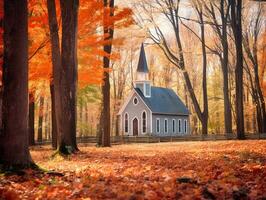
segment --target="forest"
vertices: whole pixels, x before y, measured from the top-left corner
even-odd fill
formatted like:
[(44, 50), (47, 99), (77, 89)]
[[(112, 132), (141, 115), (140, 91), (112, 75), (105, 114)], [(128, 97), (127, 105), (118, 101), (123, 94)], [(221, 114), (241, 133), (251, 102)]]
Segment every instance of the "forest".
[[(265, 104), (266, 92), (266, 2), (260, 0), (91, 0), (0, 0), (0, 178), (0, 199), (262, 199), (266, 198), (266, 108)], [(152, 116), (149, 122), (147, 113), (141, 117), (140, 128), (142, 135), (128, 134), (128, 123), (134, 127), (134, 122), (123, 121), (121, 110), (129, 100), (131, 93), (136, 90), (138, 67), (143, 55), (149, 68), (147, 78), (152, 86), (167, 89), (178, 96), (189, 112), (186, 128), (187, 135), (159, 136), (146, 130), (148, 125), (153, 127)], [(166, 127), (164, 119), (164, 132), (168, 132), (168, 118)], [(173, 127), (177, 123), (173, 120)]]

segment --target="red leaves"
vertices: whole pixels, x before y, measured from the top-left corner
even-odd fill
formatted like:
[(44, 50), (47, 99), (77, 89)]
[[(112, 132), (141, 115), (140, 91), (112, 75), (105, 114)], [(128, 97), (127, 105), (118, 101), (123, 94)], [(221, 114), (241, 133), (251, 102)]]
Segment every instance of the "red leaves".
[(106, 149), (91, 147), (81, 148), (82, 153), (71, 156), (66, 159), (58, 158), (50, 161), (51, 150), (40, 148), (32, 151), (33, 159), (42, 167), (64, 173), (64, 176), (54, 176), (47, 174), (40, 175), (33, 172), (27, 172), (23, 179), (16, 176), (8, 177), (0, 177), (0, 191), (14, 191), (22, 197), (31, 196), (32, 198), (47, 199), (81, 199), (85, 198), (98, 199), (202, 199), (225, 199), (240, 198), (258, 199), (264, 197), (266, 190), (266, 161), (265, 157), (266, 151), (266, 141), (245, 141), (243, 142), (235, 141), (223, 142), (196, 142), (174, 143), (148, 144), (119, 145)]

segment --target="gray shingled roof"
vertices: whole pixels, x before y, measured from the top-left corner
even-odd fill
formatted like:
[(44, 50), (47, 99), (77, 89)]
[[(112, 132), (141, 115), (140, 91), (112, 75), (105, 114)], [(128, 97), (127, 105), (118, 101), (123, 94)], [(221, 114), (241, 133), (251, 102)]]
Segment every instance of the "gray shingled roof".
[(182, 101), (181, 100), (172, 89), (163, 88), (159, 87), (151, 87), (151, 97), (148, 98), (144, 96), (140, 89), (136, 88), (135, 89), (136, 91), (141, 97), (153, 113), (159, 114), (180, 115), (189, 115), (189, 111)]
[(139, 72), (143, 72), (148, 73), (148, 66), (147, 64), (145, 52), (143, 43), (142, 42), (140, 53), (138, 65), (137, 70)]

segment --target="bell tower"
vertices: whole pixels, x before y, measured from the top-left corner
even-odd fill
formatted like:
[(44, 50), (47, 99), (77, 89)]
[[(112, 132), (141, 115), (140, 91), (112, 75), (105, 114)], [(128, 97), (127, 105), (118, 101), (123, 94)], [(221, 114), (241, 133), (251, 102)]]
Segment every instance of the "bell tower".
[(147, 63), (146, 58), (144, 47), (143, 43), (142, 42), (140, 53), (138, 65), (137, 67), (136, 78), (134, 82), (134, 87), (140, 89), (144, 96), (148, 98), (151, 97), (151, 84), (149, 78), (149, 72)]

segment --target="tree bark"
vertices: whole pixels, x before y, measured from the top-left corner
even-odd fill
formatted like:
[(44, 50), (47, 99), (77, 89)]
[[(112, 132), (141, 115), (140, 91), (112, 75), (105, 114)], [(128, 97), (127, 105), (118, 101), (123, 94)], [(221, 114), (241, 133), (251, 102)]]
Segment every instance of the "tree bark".
[(24, 168), (31, 167), (33, 164), (28, 147), (29, 146), (28, 131), (28, 19), (27, 0), (4, 0), (4, 53), (3, 76), (3, 87), (4, 85), (3, 94), (3, 132), (0, 136), (0, 162), (3, 168), (14, 169), (14, 167), (19, 168)]
[(56, 116), (55, 99), (55, 92), (54, 85), (52, 82), (50, 85), (51, 100), (51, 104), (52, 110), (51, 109), (52, 121), (52, 148), (55, 149), (57, 148), (57, 129)]
[(220, 0), (220, 11), (222, 23), (221, 37), (221, 41), (222, 45), (223, 55), (221, 59), (221, 63), (223, 76), (223, 86), (224, 106), (224, 123), (226, 135), (228, 136), (232, 134), (232, 117), (231, 104), (229, 94), (229, 88), (228, 84), (229, 80), (228, 73), (229, 73), (228, 68), (228, 60), (229, 62), (228, 49), (227, 30), (227, 25), (228, 15), (227, 11), (225, 14), (224, 10), (225, 12), (224, 0)]
[[(104, 72), (104, 76), (102, 88), (103, 99), (101, 119), (101, 122), (99, 131), (103, 131), (99, 135), (99, 137), (102, 137), (102, 146), (107, 147), (111, 146), (110, 141), (110, 130), (111, 132), (110, 124), (111, 126), (110, 117), (110, 87), (109, 72), (106, 70)], [(112, 42), (114, 31), (114, 27), (107, 24), (105, 24), (109, 22), (107, 19), (104, 19), (104, 35), (109, 35), (104, 39), (110, 43), (105, 45), (104, 46), (104, 51), (109, 55), (103, 57), (103, 65), (104, 69), (108, 69), (110, 68), (110, 59), (109, 57), (112, 51)], [(114, 15), (114, 11), (112, 10), (114, 7), (114, 0), (104, 0), (104, 18), (109, 17)]]
[(203, 17), (203, 13), (202, 8), (196, 8), (199, 16), (200, 25), (201, 29), (201, 36), (202, 54), (202, 65), (203, 69), (202, 82), (203, 98), (203, 102), (202, 121), (202, 134), (208, 135), (208, 103), (207, 84), (207, 56), (206, 52), (205, 35), (205, 27)]
[(52, 57), (53, 73), (52, 71), (53, 78), (52, 82), (50, 86), (51, 91), (52, 117), (52, 144), (53, 148), (57, 148), (57, 145), (58, 137), (62, 135), (63, 133), (62, 113), (63, 111), (62, 105), (61, 84), (62, 86), (63, 71), (61, 63), (61, 58), (60, 47), (58, 30), (59, 30), (57, 19), (56, 11), (56, 7), (55, 0), (47, 0), (48, 17), (49, 21), (50, 36), (51, 44)]
[(28, 127), (29, 131), (29, 146), (35, 145), (35, 139), (34, 141), (35, 131), (34, 127), (35, 117), (35, 102), (34, 91), (29, 93), (29, 123)]
[(40, 96), (39, 112), (38, 121), (38, 135), (37, 140), (38, 142), (42, 142), (43, 138), (43, 117), (44, 111), (43, 113), (44, 109), (44, 97), (42, 96)]
[(236, 107), (236, 118), (237, 134), (237, 138), (240, 139), (244, 139), (245, 137), (244, 120), (244, 116), (243, 95), (243, 61), (242, 40), (242, 9), (242, 0), (229, 0), (229, 2), (231, 6), (231, 23), (235, 41), (236, 55), (235, 79), (236, 89), (235, 93), (236, 93), (235, 103)]
[(59, 151), (62, 153), (72, 153), (78, 150), (76, 139), (76, 131), (77, 115), (76, 106), (77, 74), (77, 24), (79, 1), (77, 0), (60, 0), (61, 11), (62, 17), (62, 36), (61, 57), (63, 73), (63, 81), (61, 89), (63, 101), (62, 104), (63, 107), (62, 124), (64, 124), (62, 133), (59, 138)]

